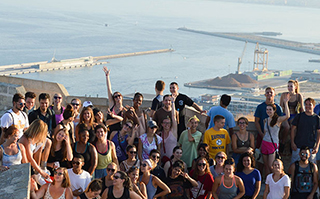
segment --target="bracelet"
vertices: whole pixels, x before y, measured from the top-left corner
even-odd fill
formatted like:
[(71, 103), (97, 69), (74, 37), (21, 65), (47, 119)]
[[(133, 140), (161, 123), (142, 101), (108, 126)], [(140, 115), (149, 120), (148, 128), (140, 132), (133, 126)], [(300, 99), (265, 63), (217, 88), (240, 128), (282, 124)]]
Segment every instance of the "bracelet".
[(190, 130), (192, 128), (188, 127), (187, 126), (187, 130)]

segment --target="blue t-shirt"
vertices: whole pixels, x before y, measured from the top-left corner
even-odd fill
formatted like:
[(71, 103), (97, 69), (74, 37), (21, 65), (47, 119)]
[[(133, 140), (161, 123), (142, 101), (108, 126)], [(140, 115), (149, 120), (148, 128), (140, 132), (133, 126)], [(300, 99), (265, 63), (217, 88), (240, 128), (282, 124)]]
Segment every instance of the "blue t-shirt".
[[(264, 122), (263, 122), (265, 118), (269, 117), (266, 112), (266, 108), (267, 106), (266, 102), (262, 102), (264, 103), (259, 104), (256, 109), (254, 116), (261, 119), (260, 120), (259, 122), (262, 132), (264, 132)], [(282, 116), (283, 114), (282, 109), (279, 105), (275, 103), (276, 107), (276, 113), (279, 115), (277, 116)]]
[(210, 117), (210, 122), (207, 130), (213, 127), (214, 127), (214, 121), (213, 121), (215, 116), (217, 115), (221, 115), (225, 117), (225, 124), (224, 129), (230, 128), (234, 128), (236, 126), (234, 118), (231, 112), (224, 108), (219, 105), (220, 106), (215, 106), (210, 109), (207, 115)]
[(248, 175), (242, 172), (236, 172), (236, 175), (240, 177), (242, 180), (244, 184), (245, 190), (245, 195), (248, 196), (253, 196), (254, 193), (256, 188), (256, 182), (261, 181), (261, 176), (259, 170), (255, 169), (250, 173)]
[(315, 106), (314, 111), (315, 114), (320, 115), (320, 104), (319, 104)]

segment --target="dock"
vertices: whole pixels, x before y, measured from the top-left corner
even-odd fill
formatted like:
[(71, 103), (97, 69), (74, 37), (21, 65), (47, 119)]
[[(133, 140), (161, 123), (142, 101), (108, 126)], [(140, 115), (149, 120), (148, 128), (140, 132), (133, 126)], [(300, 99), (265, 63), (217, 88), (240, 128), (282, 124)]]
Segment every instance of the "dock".
[[(246, 41), (252, 43), (257, 43), (269, 46), (280, 48), (297, 51), (307, 53), (318, 55), (320, 55), (320, 43), (306, 43), (287, 40), (274, 38), (269, 37), (259, 36), (259, 34), (253, 33), (240, 33), (218, 32), (211, 32), (199, 30), (190, 29), (185, 27), (181, 27), (183, 28), (178, 28), (178, 30), (196, 33), (201, 34), (230, 39), (241, 41)], [(279, 35), (278, 33), (275, 33), (274, 36)], [(263, 35), (267, 35), (265, 34), (260, 34)], [(271, 35), (273, 34), (268, 34)]]
[(113, 55), (97, 56), (95, 57), (91, 56), (78, 58), (61, 60), (57, 60), (53, 57), (51, 61), (43, 61), (39, 62), (27, 63), (8, 65), (0, 66), (0, 76), (8, 76), (25, 74), (29, 73), (42, 72), (57, 70), (62, 70), (75, 68), (88, 67), (99, 65), (107, 64), (109, 62), (99, 60), (106, 60), (110, 59), (127, 57), (134, 56), (148, 55), (150, 54), (161, 53), (172, 52), (175, 50), (171, 49), (164, 49), (147, 51), (127, 53), (117, 54)]

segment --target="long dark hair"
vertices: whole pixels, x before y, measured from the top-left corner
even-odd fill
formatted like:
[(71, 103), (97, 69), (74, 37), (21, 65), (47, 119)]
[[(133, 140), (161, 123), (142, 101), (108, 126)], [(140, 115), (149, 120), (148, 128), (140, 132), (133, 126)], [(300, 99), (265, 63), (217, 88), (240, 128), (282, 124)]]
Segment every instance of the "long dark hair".
[(243, 153), (240, 157), (237, 165), (237, 172), (242, 172), (244, 168), (243, 163), (243, 159), (246, 157), (250, 157), (251, 161), (251, 167), (254, 168), (255, 168), (255, 159), (253, 155), (253, 154), (246, 152), (247, 153)]
[[(198, 145), (197, 151), (198, 151), (202, 148), (206, 153), (206, 154), (205, 158), (207, 159), (208, 163), (210, 159), (208, 150), (209, 148), (208, 144), (204, 143), (202, 143)], [(201, 157), (202, 156), (198, 156), (198, 158), (197, 159)]]
[(194, 169), (193, 176), (192, 175), (193, 179), (198, 180), (199, 173), (198, 164), (200, 160), (204, 160), (206, 163), (206, 165), (205, 174), (210, 173), (211, 173), (210, 170), (208, 160), (204, 157), (199, 157), (198, 159), (197, 157), (196, 164), (196, 168)]
[[(182, 150), (183, 149), (179, 146), (175, 146), (177, 147), (174, 147), (173, 152), (174, 154), (178, 149)], [(174, 155), (173, 155), (170, 157), (171, 161), (174, 157)]]
[(276, 105), (274, 104), (268, 104), (267, 107), (269, 106), (273, 108), (274, 112), (275, 111), (273, 116), (270, 122), (270, 126), (273, 127), (277, 122), (278, 117), (279, 117), (277, 113), (276, 112), (277, 108), (276, 110)]
[(119, 173), (121, 177), (121, 179), (122, 179), (126, 180), (123, 182), (123, 187), (129, 189), (131, 192), (132, 188), (132, 184), (130, 179), (126, 173), (122, 171), (117, 171), (117, 173)]

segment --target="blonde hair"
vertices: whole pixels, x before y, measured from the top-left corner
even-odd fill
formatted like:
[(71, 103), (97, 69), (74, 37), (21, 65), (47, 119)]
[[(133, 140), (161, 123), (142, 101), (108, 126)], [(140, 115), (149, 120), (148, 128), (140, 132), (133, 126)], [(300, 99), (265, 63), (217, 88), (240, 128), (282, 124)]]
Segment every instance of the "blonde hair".
[(24, 136), (25, 134), (26, 138), (30, 138), (34, 140), (36, 145), (36, 143), (38, 143), (45, 142), (48, 132), (48, 128), (47, 124), (40, 119), (35, 119), (24, 133)]
[[(56, 171), (61, 170), (63, 171), (64, 178), (62, 182), (61, 187), (67, 188), (71, 186), (70, 180), (67, 169), (64, 167), (60, 167), (56, 169)], [(56, 184), (55, 183), (55, 179), (53, 179), (52, 185)]]
[(199, 118), (195, 115), (191, 117), (190, 117), (188, 121), (189, 122), (193, 119), (198, 122), (200, 122)]

